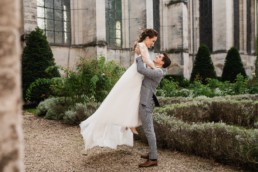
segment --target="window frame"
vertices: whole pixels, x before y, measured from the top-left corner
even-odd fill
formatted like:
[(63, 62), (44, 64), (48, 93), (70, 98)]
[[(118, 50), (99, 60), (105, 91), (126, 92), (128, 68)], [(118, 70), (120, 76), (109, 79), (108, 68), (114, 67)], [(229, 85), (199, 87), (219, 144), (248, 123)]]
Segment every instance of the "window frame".
[[(66, 0), (50, 0), (50, 2), (48, 5), (49, 0), (41, 0), (43, 3), (43, 5), (39, 3), (39, 0), (37, 0), (37, 26), (41, 28), (46, 36), (50, 44), (55, 45), (67, 45), (71, 44), (71, 17), (70, 4), (70, 0), (66, 2), (64, 1)], [(42, 10), (42, 15), (39, 14), (40, 7)], [(42, 21), (43, 25), (39, 24), (40, 19)], [(61, 4), (59, 5), (61, 6), (56, 6), (57, 3)], [(57, 34), (61, 34), (58, 38)], [(59, 17), (56, 15), (60, 13)], [(65, 6), (68, 9), (64, 9)], [(53, 24), (49, 24), (47, 23), (52, 23)], [(52, 17), (48, 17), (52, 15)], [(57, 27), (60, 26), (60, 28)], [(49, 13), (50, 15), (47, 14)]]

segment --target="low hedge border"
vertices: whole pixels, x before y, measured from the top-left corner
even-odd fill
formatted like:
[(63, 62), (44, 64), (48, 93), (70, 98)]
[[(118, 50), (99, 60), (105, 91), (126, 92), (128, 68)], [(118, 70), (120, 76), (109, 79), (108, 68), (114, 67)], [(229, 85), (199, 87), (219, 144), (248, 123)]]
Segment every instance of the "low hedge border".
[[(254, 101), (254, 99), (247, 100), (245, 96), (241, 101), (239, 97), (235, 97), (237, 100), (217, 98), (205, 98), (207, 97), (191, 100), (190, 102), (189, 98), (185, 99), (186, 101), (182, 103), (177, 103), (165, 105), (163, 103), (163, 107), (157, 108), (156, 107), (155, 112), (163, 113), (167, 113), (168, 115), (176, 117), (176, 118), (190, 123), (195, 122), (217, 122), (222, 121), (230, 125), (235, 125), (242, 126), (248, 128), (258, 128), (258, 101)], [(177, 102), (179, 98), (175, 99), (171, 98), (171, 100), (166, 98), (165, 101), (168, 102)]]
[[(157, 143), (159, 147), (173, 149), (171, 150), (176, 150), (209, 158), (213, 158), (218, 161), (223, 163), (230, 164), (239, 165), (252, 170), (258, 170), (258, 129), (247, 129), (240, 127), (227, 125), (221, 122), (219, 123), (204, 123), (198, 124), (194, 123), (190, 124), (177, 119), (164, 113), (155, 113), (153, 117), (156, 136), (157, 138)], [(146, 142), (146, 138), (144, 134), (142, 129), (139, 129), (139, 134), (138, 138)]]
[(158, 97), (159, 102), (161, 106), (164, 106), (170, 104), (183, 103), (197, 101), (206, 101), (211, 100), (209, 101), (220, 100), (238, 100), (236, 101), (247, 100), (258, 101), (258, 94), (244, 94), (242, 95), (225, 96), (221, 96), (210, 98), (209, 98), (205, 96), (201, 96), (193, 98), (187, 97)]

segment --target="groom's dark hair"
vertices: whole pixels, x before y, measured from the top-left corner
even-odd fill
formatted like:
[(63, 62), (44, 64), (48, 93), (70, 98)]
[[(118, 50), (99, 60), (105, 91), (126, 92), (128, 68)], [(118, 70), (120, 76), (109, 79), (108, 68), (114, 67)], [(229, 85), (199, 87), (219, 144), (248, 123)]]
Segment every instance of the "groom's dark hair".
[(171, 61), (166, 53), (163, 53), (164, 56), (162, 60), (164, 62), (163, 67), (163, 68), (167, 68), (169, 65), (170, 67)]

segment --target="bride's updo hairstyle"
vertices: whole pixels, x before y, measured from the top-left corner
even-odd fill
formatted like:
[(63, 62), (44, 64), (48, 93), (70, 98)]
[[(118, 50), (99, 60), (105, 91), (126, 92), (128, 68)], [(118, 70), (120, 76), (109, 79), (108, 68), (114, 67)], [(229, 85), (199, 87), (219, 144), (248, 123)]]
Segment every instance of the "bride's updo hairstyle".
[(147, 36), (148, 37), (150, 38), (150, 39), (154, 37), (157, 37), (158, 36), (158, 32), (156, 30), (152, 29), (143, 29), (141, 32), (141, 33), (138, 38), (137, 41), (136, 41), (133, 49), (135, 49), (137, 44), (138, 43), (143, 42)]

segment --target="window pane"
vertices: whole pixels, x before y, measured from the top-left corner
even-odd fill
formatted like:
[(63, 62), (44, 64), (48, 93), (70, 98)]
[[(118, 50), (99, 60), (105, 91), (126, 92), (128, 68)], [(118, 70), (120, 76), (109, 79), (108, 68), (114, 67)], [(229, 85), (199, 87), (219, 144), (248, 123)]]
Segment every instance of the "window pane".
[(55, 43), (61, 43), (59, 44), (63, 43), (63, 33), (61, 32), (55, 32)]
[(63, 20), (66, 21), (70, 21), (70, 12), (64, 11), (63, 12)]
[(45, 11), (45, 18), (49, 19), (53, 19), (53, 9), (46, 8)]
[(40, 7), (38, 7), (37, 10), (37, 17), (44, 18), (44, 8)]
[(54, 7), (56, 9), (60, 9), (61, 11), (62, 7), (62, 1), (60, 0), (55, 0), (54, 3), (55, 4)]
[(54, 21), (52, 20), (46, 20), (46, 30), (49, 30), (53, 31), (54, 29)]
[(51, 43), (54, 43), (54, 32), (52, 31), (46, 31), (47, 40)]
[(63, 31), (63, 22), (61, 21), (55, 21), (55, 31)]
[(45, 0), (45, 7), (49, 8), (53, 8), (53, 0)]
[(116, 32), (115, 34), (115, 29), (111, 28), (109, 28), (110, 39), (111, 38), (115, 38), (116, 36), (115, 37)]
[(67, 44), (71, 42), (70, 38), (71, 40), (71, 34), (66, 32), (64, 32), (64, 43)]
[(121, 47), (122, 43), (122, 15), (121, 8), (122, 10), (121, 2), (123, 1), (119, 0), (106, 0), (106, 8), (105, 12), (106, 16), (106, 38), (109, 45), (117, 46)]
[(70, 10), (70, 0), (63, 0), (63, 5), (67, 7), (65, 8), (68, 10)]
[(64, 32), (71, 32), (70, 27), (70, 22), (64, 22)]
[(116, 30), (116, 38), (122, 39), (121, 38), (121, 31), (120, 30)]
[(116, 45), (120, 47), (121, 45), (121, 39), (116, 39)]
[(37, 23), (39, 27), (39, 28), (44, 29), (45, 29), (45, 24), (44, 19), (37, 18), (39, 19), (37, 19)]
[(110, 39), (110, 45), (116, 45), (116, 39)]
[(60, 10), (55, 10), (55, 20), (62, 20), (62, 11)]
[(52, 43), (56, 43), (61, 44), (65, 43), (66, 44), (70, 43), (71, 39), (71, 28), (70, 17), (71, 19), (70, 12), (70, 0), (37, 0), (37, 21), (38, 25), (46, 34), (48, 41)]
[(116, 10), (121, 10), (121, 0), (116, 0), (116, 5), (115, 3), (116, 7), (115, 5)]
[(116, 14), (116, 19), (118, 20), (122, 19), (121, 11), (117, 11)]
[(115, 0), (108, 0), (107, 7), (109, 9), (115, 9)]
[(37, 6), (44, 6), (44, 0), (37, 0)]

